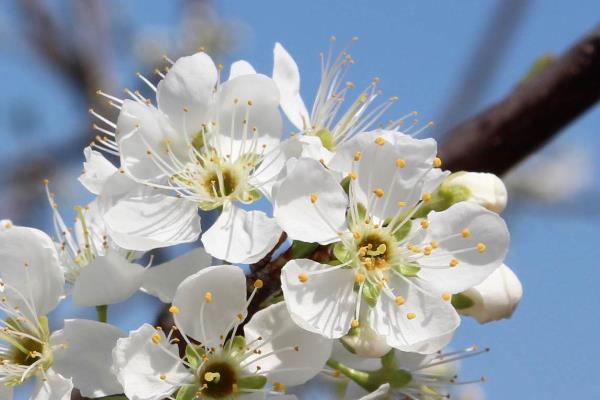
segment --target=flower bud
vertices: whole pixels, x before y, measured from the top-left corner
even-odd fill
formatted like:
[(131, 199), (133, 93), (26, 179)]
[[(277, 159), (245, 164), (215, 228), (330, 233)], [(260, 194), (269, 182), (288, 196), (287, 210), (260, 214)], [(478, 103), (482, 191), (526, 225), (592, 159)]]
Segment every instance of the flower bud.
[(507, 190), (502, 180), (495, 175), (490, 173), (464, 172), (465, 171), (452, 174), (442, 184), (445, 189), (452, 189), (453, 187), (460, 186), (468, 192), (467, 201), (475, 202), (492, 211), (499, 213), (505, 209), (507, 201)]
[(346, 348), (350, 348), (353, 353), (361, 357), (372, 358), (382, 357), (390, 351), (391, 347), (387, 345), (385, 338), (379, 335), (366, 323), (352, 330), (350, 334), (343, 337), (342, 341)]
[(523, 291), (521, 283), (518, 278), (508, 266), (502, 264), (499, 268), (494, 271), (488, 278), (478, 285), (461, 293), (461, 296), (466, 297), (472, 301), (472, 305), (466, 308), (459, 308), (458, 312), (464, 315), (472, 316), (480, 323), (485, 323), (506, 318), (510, 318), (521, 299)]

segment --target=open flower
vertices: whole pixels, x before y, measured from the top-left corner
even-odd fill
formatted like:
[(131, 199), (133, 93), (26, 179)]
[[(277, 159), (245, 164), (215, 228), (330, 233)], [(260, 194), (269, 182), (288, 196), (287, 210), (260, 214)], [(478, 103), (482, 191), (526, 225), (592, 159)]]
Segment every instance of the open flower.
[[(108, 138), (100, 140), (104, 147), (120, 155), (121, 166), (135, 181), (157, 189), (174, 192), (178, 198), (206, 210), (222, 207), (223, 211), (216, 223), (205, 234), (202, 240), (208, 252), (215, 257), (232, 262), (251, 263), (261, 259), (278, 242), (281, 232), (274, 220), (261, 211), (247, 211), (237, 206), (257, 201), (262, 194), (269, 195), (270, 187), (282, 165), (278, 157), (272, 157), (273, 152), (278, 154), (282, 125), (279, 108), (279, 91), (271, 79), (255, 72), (247, 63), (240, 62), (233, 64), (229, 80), (220, 82), (220, 73), (210, 57), (203, 52), (177, 60), (156, 87), (142, 77), (156, 93), (157, 107), (138, 93), (131, 93), (132, 99), (122, 100), (110, 97), (120, 111), (117, 123), (112, 125), (115, 132), (107, 131)], [(137, 219), (142, 223), (150, 216), (139, 214)]]
[[(66, 283), (72, 286), (72, 294), (74, 303), (80, 306), (91, 306), (108, 305), (122, 302), (141, 289), (160, 298), (163, 302), (171, 302), (176, 288), (182, 280), (200, 270), (202, 266), (210, 264), (212, 258), (201, 248), (195, 249), (169, 262), (149, 268), (135, 262), (144, 253), (123, 248), (116, 243), (114, 236), (121, 237), (120, 243), (136, 242), (153, 243), (159, 234), (153, 235), (154, 239), (130, 236), (126, 238), (108, 229), (105, 223), (102, 210), (106, 205), (106, 199), (100, 197), (83, 207), (75, 207), (76, 213), (73, 229), (67, 227), (46, 181), (47, 196), (51, 205), (57, 241), (56, 246)], [(123, 179), (117, 174), (117, 179)]]
[[(378, 87), (379, 78), (374, 78), (367, 88), (359, 93), (352, 102), (342, 111), (344, 101), (354, 87), (353, 83), (344, 80), (348, 67), (355, 62), (345, 49), (336, 57), (332, 56), (331, 49), (327, 55), (321, 54), (321, 79), (310, 114), (300, 94), (300, 74), (296, 62), (280, 43), (276, 43), (274, 50), (274, 61), (273, 78), (279, 89), (281, 96), (281, 107), (291, 123), (305, 136), (301, 139), (314, 147), (314, 139), (320, 139), (320, 149), (315, 152), (315, 158), (328, 162), (336, 148), (359, 133), (371, 129), (388, 108), (398, 99), (394, 96), (375, 105), (382, 94)], [(391, 123), (388, 129), (393, 129), (401, 125), (407, 117), (417, 115), (411, 112), (409, 115)], [(332, 43), (337, 40), (332, 36)], [(353, 43), (358, 38), (352, 38)]]
[(474, 345), (463, 350), (439, 352), (429, 355), (397, 351), (391, 351), (382, 358), (362, 358), (352, 354), (340, 345), (335, 345), (332, 356), (335, 361), (329, 361), (330, 367), (335, 367), (338, 374), (346, 378), (350, 378), (350, 382), (346, 390), (344, 399), (351, 400), (363, 400), (403, 398), (421, 400), (441, 400), (449, 398), (452, 389), (467, 384), (473, 384), (483, 382), (484, 378), (466, 381), (460, 380), (457, 373), (460, 361), (464, 359), (480, 355), (489, 351), (489, 349), (479, 349)]
[[(305, 329), (337, 339), (367, 320), (379, 335), (385, 336), (390, 346), (406, 351), (432, 353), (446, 345), (459, 323), (459, 317), (450, 303), (452, 295), (478, 284), (501, 264), (507, 250), (509, 236), (504, 221), (496, 214), (476, 204), (465, 202), (456, 204), (442, 212), (433, 212), (416, 218), (423, 206), (432, 200), (431, 193), (446, 175), (439, 168), (441, 162), (436, 157), (436, 144), (432, 139), (418, 140), (397, 132), (377, 131), (360, 135), (339, 148), (329, 164), (330, 168), (349, 175), (348, 196), (329, 171), (320, 163), (309, 158), (288, 163), (285, 178), (275, 186), (274, 216), (292, 239), (332, 245), (334, 260), (331, 265), (303, 259), (289, 261), (282, 271), (282, 289), (292, 318)], [(367, 315), (361, 315), (362, 302), (367, 303)]]
[[(298, 328), (291, 320), (284, 305), (280, 303), (259, 311), (244, 327), (244, 336), (235, 336), (238, 327), (246, 317), (246, 309), (253, 296), (246, 300), (246, 281), (243, 271), (234, 265), (209, 267), (186, 279), (178, 288), (171, 309), (178, 330), (187, 344), (186, 359), (181, 359), (172, 331), (167, 335), (147, 324), (129, 334), (128, 338), (120, 339), (113, 353), (114, 368), (128, 398), (132, 400), (160, 400), (177, 392), (194, 393), (196, 398), (221, 399), (255, 399), (264, 398), (266, 394), (280, 392), (288, 385), (302, 384), (321, 371), (331, 351), (332, 342), (320, 336)], [(261, 287), (262, 282), (256, 281), (255, 290)]]
[(32, 228), (12, 226), (0, 231), (0, 256), (3, 260), (0, 266), (0, 309), (6, 316), (2, 323), (0, 341), (4, 343), (0, 348), (0, 391), (3, 395), (2, 399), (12, 399), (12, 388), (32, 378), (38, 378), (32, 396), (32, 400), (44, 400), (48, 399), (69, 400), (73, 386), (79, 388), (84, 396), (99, 397), (120, 393), (122, 389), (110, 370), (110, 352), (119, 337), (124, 336), (118, 329), (108, 324), (83, 320), (66, 320), (64, 329), (50, 333), (46, 315), (57, 306), (63, 294), (64, 278), (60, 268), (58, 255), (51, 239), (44, 233)]

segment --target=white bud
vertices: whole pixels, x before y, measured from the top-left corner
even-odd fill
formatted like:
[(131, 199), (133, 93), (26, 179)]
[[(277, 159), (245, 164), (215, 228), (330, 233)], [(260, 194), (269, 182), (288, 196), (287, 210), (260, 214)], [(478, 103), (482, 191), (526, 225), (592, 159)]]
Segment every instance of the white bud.
[(469, 194), (467, 201), (475, 202), (492, 211), (499, 213), (505, 209), (507, 201), (507, 190), (502, 180), (495, 175), (490, 173), (466, 172), (460, 172), (450, 175), (443, 184), (450, 186), (463, 186), (468, 190)]
[(382, 357), (390, 351), (391, 347), (387, 345), (384, 337), (379, 335), (366, 323), (358, 328), (354, 334), (343, 337), (342, 339), (343, 343), (353, 349), (355, 354), (361, 357), (370, 358), (377, 358)]
[(0, 219), (0, 231), (3, 231), (9, 229), (13, 226), (11, 221), (7, 219)]
[(488, 278), (478, 285), (461, 293), (475, 303), (471, 307), (458, 310), (461, 314), (474, 317), (481, 324), (511, 317), (521, 299), (523, 291), (521, 283), (518, 278), (508, 266), (501, 264)]

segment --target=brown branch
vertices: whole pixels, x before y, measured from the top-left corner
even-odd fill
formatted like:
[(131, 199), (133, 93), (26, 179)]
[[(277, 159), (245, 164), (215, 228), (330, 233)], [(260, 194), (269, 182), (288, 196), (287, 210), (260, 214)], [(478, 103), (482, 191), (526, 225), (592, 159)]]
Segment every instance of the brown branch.
[(447, 169), (458, 170), (484, 171), (502, 174), (539, 148), (563, 128), (596, 103), (600, 98), (600, 25), (587, 36), (577, 43), (543, 71), (518, 85), (506, 98), (474, 117), (459, 125), (443, 136), (440, 146), (440, 155)]

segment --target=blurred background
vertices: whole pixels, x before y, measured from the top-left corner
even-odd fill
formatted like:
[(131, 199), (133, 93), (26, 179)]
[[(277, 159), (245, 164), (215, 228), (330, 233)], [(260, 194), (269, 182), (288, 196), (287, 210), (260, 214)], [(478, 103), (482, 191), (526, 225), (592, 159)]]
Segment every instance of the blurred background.
[[(436, 126), (428, 132), (438, 137), (453, 126), (501, 98), (523, 78), (538, 59), (560, 53), (600, 22), (600, 4), (597, 0), (563, 1), (525, 0), (401, 1), (385, 2), (346, 0), (304, 2), (209, 0), (149, 1), (5, 0), (0, 5), (0, 218), (11, 218), (15, 224), (39, 227), (51, 233), (50, 212), (40, 180), (48, 177), (64, 216), (71, 216), (73, 207), (91, 200), (77, 181), (83, 162), (82, 150), (94, 137), (88, 112), (90, 106), (110, 116), (112, 112), (94, 93), (98, 89), (121, 96), (122, 88), (138, 89), (137, 71), (158, 81), (153, 69), (165, 67), (162, 54), (174, 58), (203, 49), (224, 65), (241, 58), (249, 60), (258, 71), (271, 75), (273, 42), (280, 41), (296, 59), (301, 71), (303, 96), (307, 101), (315, 93), (320, 77), (319, 52), (328, 50), (330, 34), (338, 37), (339, 49), (355, 35), (361, 40), (350, 49), (356, 62), (347, 77), (360, 86), (378, 75), (386, 95), (400, 96), (391, 113), (400, 116), (416, 109), (424, 121), (433, 120)], [(452, 345), (455, 349), (473, 344), (492, 347), (491, 353), (466, 361), (461, 368), (462, 379), (488, 377), (482, 388), (467, 389), (464, 399), (595, 398), (600, 392), (596, 361), (600, 360), (599, 264), (600, 210), (600, 166), (595, 156), (600, 145), (600, 107), (595, 107), (568, 127), (545, 148), (506, 175), (510, 205), (505, 214), (513, 239), (507, 262), (520, 277), (526, 294), (513, 319), (483, 326), (466, 317)], [(154, 319), (161, 304), (141, 293), (124, 304), (111, 308), (108, 320), (127, 331)], [(95, 317), (94, 312), (66, 304), (53, 313), (53, 326), (60, 329), (63, 318)], [(329, 398), (323, 393), (310, 398)], [(27, 399), (21, 389), (18, 399)]]

